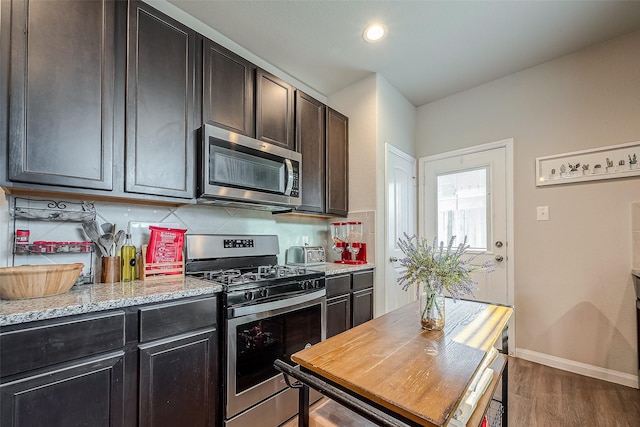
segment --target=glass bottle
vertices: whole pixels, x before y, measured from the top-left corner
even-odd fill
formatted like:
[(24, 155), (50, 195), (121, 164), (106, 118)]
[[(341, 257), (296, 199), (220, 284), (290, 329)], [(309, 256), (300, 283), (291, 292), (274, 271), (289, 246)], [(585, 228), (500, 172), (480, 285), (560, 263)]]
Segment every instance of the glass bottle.
[(131, 234), (126, 234), (126, 238), (124, 246), (121, 249), (121, 257), (122, 261), (121, 278), (122, 281), (131, 281), (135, 280), (136, 260), (136, 247), (131, 243)]

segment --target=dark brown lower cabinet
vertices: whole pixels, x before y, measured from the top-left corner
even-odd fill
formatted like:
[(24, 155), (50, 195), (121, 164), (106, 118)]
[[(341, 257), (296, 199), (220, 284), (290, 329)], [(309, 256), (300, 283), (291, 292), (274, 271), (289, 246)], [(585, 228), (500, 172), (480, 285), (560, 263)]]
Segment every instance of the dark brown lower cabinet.
[(0, 327), (0, 425), (4, 427), (74, 426), (108, 427), (135, 426), (219, 426), (217, 296), (207, 296), (74, 316), (10, 326)]
[(373, 297), (374, 275), (373, 270), (353, 272), (351, 276), (352, 286), (352, 327), (357, 326), (369, 320), (373, 319)]
[(139, 426), (159, 427), (183, 425), (193, 427), (215, 426), (216, 374), (215, 376), (216, 336), (215, 329), (204, 332), (180, 336), (167, 340), (161, 340), (139, 346), (140, 365), (139, 382)]
[(347, 294), (341, 295), (327, 299), (327, 339), (351, 328), (351, 296), (348, 292)]
[(331, 337), (363, 323), (369, 320), (373, 319), (373, 270), (367, 270), (351, 273), (326, 277), (327, 307), (327, 338)]
[(38, 371), (17, 379), (0, 384), (1, 405), (0, 410), (0, 425), (20, 427), (35, 426), (87, 426), (98, 427), (123, 426), (125, 398), (124, 391), (124, 351), (120, 351), (85, 359), (68, 364), (56, 365), (44, 371)]
[(354, 327), (373, 319), (373, 288), (369, 288), (361, 291), (354, 291), (352, 295), (352, 303), (353, 307), (352, 320), (352, 326)]

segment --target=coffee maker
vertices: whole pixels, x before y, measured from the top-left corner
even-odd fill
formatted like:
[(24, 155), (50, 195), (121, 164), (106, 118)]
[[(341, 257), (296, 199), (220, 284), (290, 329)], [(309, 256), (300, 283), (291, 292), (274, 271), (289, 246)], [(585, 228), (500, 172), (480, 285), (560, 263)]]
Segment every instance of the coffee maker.
[(366, 244), (362, 242), (363, 234), (363, 224), (359, 221), (351, 221), (349, 222), (337, 222), (331, 223), (331, 232), (333, 243), (333, 249), (340, 255), (340, 259), (335, 261), (335, 263), (350, 264), (366, 264)]

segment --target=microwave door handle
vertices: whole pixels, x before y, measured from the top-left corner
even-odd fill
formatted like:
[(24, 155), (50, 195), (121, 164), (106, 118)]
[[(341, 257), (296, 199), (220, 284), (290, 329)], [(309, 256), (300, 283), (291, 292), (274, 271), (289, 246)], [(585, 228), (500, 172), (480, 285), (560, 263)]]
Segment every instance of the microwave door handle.
[(287, 181), (286, 188), (283, 195), (290, 196), (291, 192), (293, 188), (293, 178), (294, 174), (293, 167), (292, 163), (290, 159), (284, 159), (284, 163), (287, 171)]

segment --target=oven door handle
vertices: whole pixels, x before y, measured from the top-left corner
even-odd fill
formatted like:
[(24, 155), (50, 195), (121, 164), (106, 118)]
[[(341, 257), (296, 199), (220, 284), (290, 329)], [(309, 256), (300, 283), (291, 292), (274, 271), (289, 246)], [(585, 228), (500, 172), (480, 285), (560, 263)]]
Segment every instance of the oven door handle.
[(326, 289), (322, 289), (317, 291), (279, 300), (266, 303), (252, 305), (240, 307), (231, 308), (229, 314), (230, 318), (236, 318), (242, 316), (254, 314), (293, 306), (311, 301), (318, 298), (325, 297), (326, 295)]

